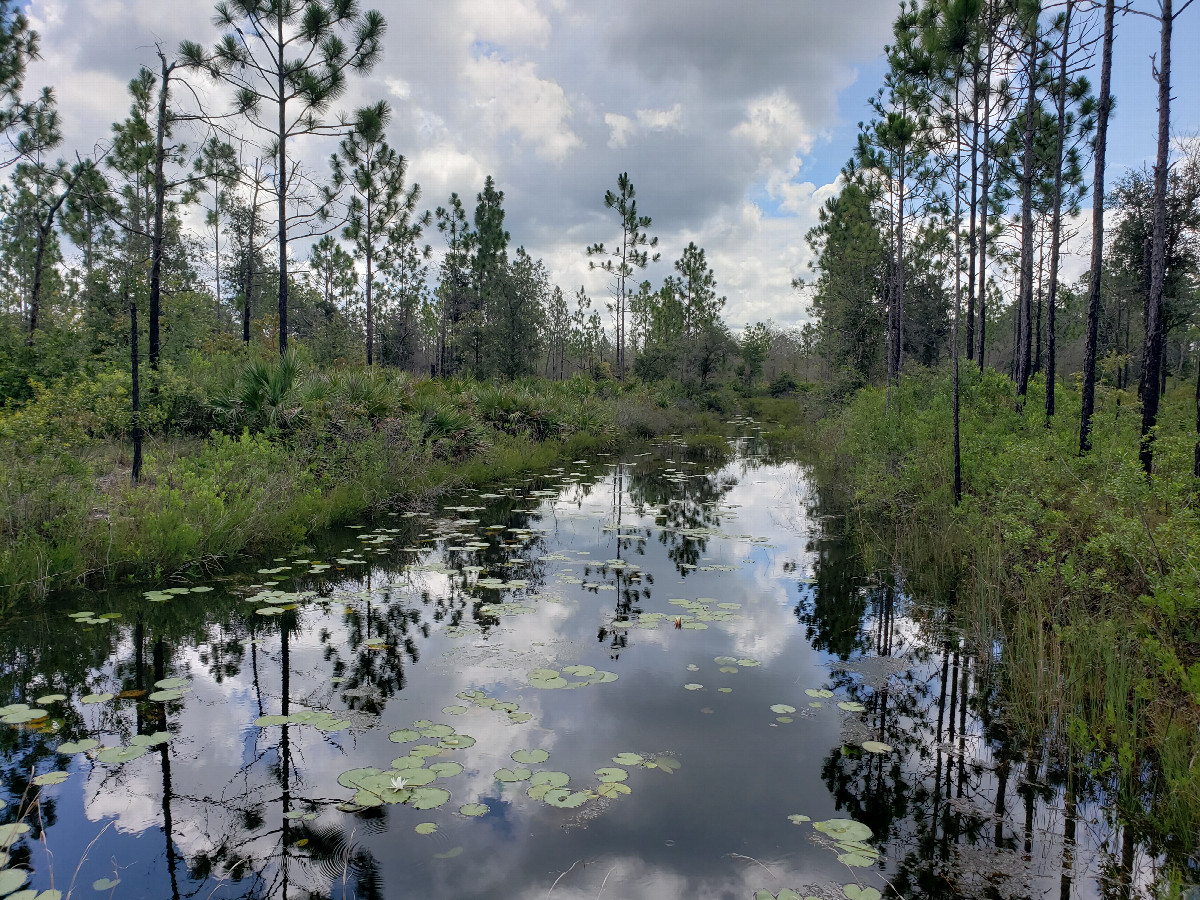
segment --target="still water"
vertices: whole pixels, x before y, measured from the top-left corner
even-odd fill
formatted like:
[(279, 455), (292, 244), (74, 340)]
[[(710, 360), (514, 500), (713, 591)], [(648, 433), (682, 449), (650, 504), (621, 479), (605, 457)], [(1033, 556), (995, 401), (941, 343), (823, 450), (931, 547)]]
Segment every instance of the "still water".
[(484, 492), (456, 496), (434, 511), (403, 511), (329, 534), (285, 557), (251, 561), (199, 578), (65, 596), (0, 628), (0, 766), (1, 896), (160, 898), (667, 898), (1091, 897), (1136, 895), (1154, 862), (1110, 825), (1102, 796), (1066, 781), (1044, 749), (1008, 747), (995, 715), (1000, 704), (977, 662), (897, 588), (897, 573), (869, 573), (846, 536), (841, 507), (802, 464), (771, 459), (750, 439), (719, 464), (697, 459), (669, 441), (637, 456), (592, 458)]

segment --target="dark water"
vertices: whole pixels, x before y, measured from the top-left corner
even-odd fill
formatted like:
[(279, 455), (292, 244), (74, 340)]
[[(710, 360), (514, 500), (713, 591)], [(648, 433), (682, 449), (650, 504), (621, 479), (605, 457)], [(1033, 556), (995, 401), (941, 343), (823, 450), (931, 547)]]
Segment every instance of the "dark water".
[[(755, 898), (794, 888), (800, 897), (1134, 897), (1153, 880), (1156, 859), (1112, 827), (1102, 794), (1062, 772), (1045, 748), (1012, 748), (996, 720), (998, 701), (977, 663), (894, 588), (892, 575), (869, 575), (844, 535), (840, 506), (799, 463), (771, 462), (746, 442), (732, 461), (711, 467), (669, 444), (627, 459), (597, 458), (480, 495), (457, 496), (434, 514), (403, 513), (334, 533), (295, 554), (200, 579), (64, 597), (0, 629), (0, 702), (46, 710), (40, 719), (2, 726), (1, 823), (29, 825), (0, 832), (10, 868), (29, 872), (24, 888), (80, 897), (211, 898)], [(31, 785), (31, 776), (67, 772), (60, 784)], [(64, 743), (89, 740), (99, 746), (64, 753)], [(286, 724), (255, 724), (262, 716), (290, 716)], [(0, 874), (2, 890), (22, 876)]]

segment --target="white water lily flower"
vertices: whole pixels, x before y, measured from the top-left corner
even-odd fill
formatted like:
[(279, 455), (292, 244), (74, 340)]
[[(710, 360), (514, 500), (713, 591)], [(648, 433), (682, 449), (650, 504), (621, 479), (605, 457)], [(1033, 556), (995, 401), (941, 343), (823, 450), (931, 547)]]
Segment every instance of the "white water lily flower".
[(407, 782), (405, 778), (401, 776), (396, 776), (391, 779), (392, 788), (398, 791), (405, 789)]

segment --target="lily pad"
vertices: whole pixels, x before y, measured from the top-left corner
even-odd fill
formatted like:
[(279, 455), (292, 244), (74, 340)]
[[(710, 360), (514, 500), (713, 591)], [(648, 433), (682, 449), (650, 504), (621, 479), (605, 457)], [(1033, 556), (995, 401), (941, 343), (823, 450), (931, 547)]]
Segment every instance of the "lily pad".
[(842, 701), (837, 703), (837, 708), (850, 712), (860, 712), (865, 711), (864, 705), (855, 701)]
[(97, 754), (97, 758), (100, 762), (119, 764), (131, 761), (144, 755), (148, 750), (146, 746), (133, 745), (126, 747), (110, 747), (102, 750)]
[(703, 685), (698, 683), (689, 683), (684, 685), (684, 689), (690, 691), (695, 691), (703, 689)]
[(71, 754), (88, 751), (100, 745), (96, 739), (87, 738), (77, 742), (66, 742), (62, 744), (57, 748), (58, 752), (66, 754)]
[(875, 753), (887, 753), (892, 751), (892, 746), (888, 744), (879, 741), (869, 740), (861, 742), (861, 747), (868, 752)]
[(545, 762), (549, 757), (549, 753), (543, 749), (523, 749), (518, 750), (511, 754), (512, 761), (526, 765), (533, 765)]
[(869, 867), (873, 866), (876, 860), (875, 858), (858, 852), (851, 852), (838, 855), (838, 861), (846, 865), (854, 867)]
[(644, 759), (640, 754), (629, 752), (622, 752), (613, 757), (613, 761), (618, 764), (624, 766), (634, 766), (643, 764)]
[(155, 702), (167, 702), (179, 700), (183, 698), (185, 691), (181, 689), (168, 689), (153, 692), (148, 696), (148, 700)]
[(460, 734), (454, 734), (441, 739), (439, 746), (443, 749), (468, 749), (476, 744), (476, 739), (470, 735)]
[(811, 821), (810, 817), (802, 814), (793, 814), (788, 816), (789, 821), (797, 825)]
[(455, 858), (464, 852), (464, 848), (462, 846), (458, 846), (441, 853), (434, 854), (434, 859), (450, 859)]
[(474, 803), (461, 806), (459, 810), (460, 814), (470, 817), (477, 817), (485, 815), (488, 811), (488, 807), (484, 804), (480, 803)]
[(442, 712), (448, 715), (460, 715), (466, 713), (469, 709), (467, 707), (459, 705), (451, 705), (449, 706), (443, 707)]
[(412, 796), (410, 803), (415, 809), (426, 810), (440, 807), (450, 799), (450, 792), (440, 788), (432, 787), (419, 787), (411, 792)]
[(119, 884), (121, 880), (117, 879), (101, 878), (93, 882), (93, 888), (98, 891), (106, 891), (110, 890)]
[(189, 685), (188, 679), (177, 677), (172, 677), (159, 680), (155, 682), (155, 687), (162, 689), (177, 689), (185, 687)]
[(596, 770), (595, 774), (601, 782), (622, 782), (627, 779), (628, 773), (625, 769), (613, 767), (606, 767)]
[(577, 808), (583, 805), (590, 797), (589, 793), (582, 791), (572, 792), (562, 788), (548, 790), (543, 798), (544, 802), (553, 807), (569, 809)]
[(0, 896), (11, 894), (14, 891), (22, 886), (28, 878), (29, 872), (23, 869), (10, 868), (8, 869), (0, 870)]
[(776, 713), (778, 715), (789, 715), (796, 712), (796, 708), (786, 704), (775, 704), (770, 707), (771, 711)]
[(601, 797), (609, 798), (613, 798), (631, 793), (631, 789), (625, 784), (617, 782), (602, 782), (596, 789), (596, 794)]
[(682, 766), (677, 759), (667, 756), (658, 756), (651, 762), (646, 763), (646, 768), (656, 768), (668, 774), (672, 774)]
[(464, 769), (463, 765), (454, 761), (446, 761), (432, 764), (427, 770), (432, 772), (438, 777), (452, 777), (462, 773)]
[(37, 776), (32, 779), (32, 783), (39, 786), (46, 786), (59, 784), (65, 781), (69, 778), (69, 773), (62, 771), (51, 771)]
[(550, 770), (538, 772), (532, 775), (530, 779), (531, 785), (536, 786), (545, 785), (551, 788), (561, 788), (568, 784), (570, 779), (568, 773)]
[(501, 768), (494, 773), (494, 778), (499, 781), (506, 783), (513, 783), (528, 780), (532, 774), (532, 770), (522, 767), (518, 767), (513, 769), (505, 768)]
[(882, 895), (878, 890), (872, 887), (862, 887), (856, 884), (843, 885), (843, 893), (848, 900), (882, 900)]
[(406, 728), (393, 731), (389, 734), (389, 738), (392, 742), (401, 743), (415, 740), (421, 736), (420, 732)]
[(30, 825), (20, 822), (0, 825), (0, 849), (4, 849), (9, 847), (13, 844), (23, 835), (29, 832), (31, 829)]
[(435, 833), (438, 827), (435, 823), (427, 822), (417, 824), (414, 828), (414, 830), (417, 834), (428, 835)]
[[(22, 724), (44, 718), (46, 718), (49, 714), (48, 710), (33, 708), (27, 709), (20, 709), (9, 712), (0, 717), (0, 722), (7, 724)], [(110, 697), (113, 695), (106, 695)]]
[(156, 732), (151, 734), (141, 734), (133, 736), (130, 741), (130, 745), (152, 747), (160, 745), (169, 741), (171, 737), (170, 732)]
[(805, 694), (812, 697), (826, 698), (830, 698), (834, 696), (832, 691), (825, 689), (814, 689), (810, 688), (805, 690)]
[(850, 841), (865, 841), (873, 836), (871, 829), (866, 825), (851, 819), (836, 818), (812, 823), (815, 829), (837, 840)]
[(67, 695), (61, 694), (49, 694), (36, 699), (37, 704), (47, 704), (59, 702), (67, 699)]

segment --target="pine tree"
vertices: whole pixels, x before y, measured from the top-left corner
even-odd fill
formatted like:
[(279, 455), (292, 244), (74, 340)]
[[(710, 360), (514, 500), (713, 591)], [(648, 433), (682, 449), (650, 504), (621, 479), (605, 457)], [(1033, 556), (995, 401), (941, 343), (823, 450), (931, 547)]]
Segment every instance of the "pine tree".
[[(356, 0), (224, 0), (216, 5), (216, 24), (228, 30), (210, 53), (194, 42), (183, 42), (179, 53), (190, 65), (229, 85), (235, 93), (235, 111), (266, 137), (269, 151), (275, 159), (274, 190), (277, 206), (279, 348), (281, 356), (287, 350), (288, 239), (293, 227), (308, 233), (315, 214), (309, 204), (314, 198), (303, 195), (301, 172), (289, 153), (289, 142), (302, 136), (345, 132), (347, 123), (327, 124), (324, 119), (329, 106), (345, 92), (348, 72), (368, 73), (379, 58), (385, 22), (381, 14), (373, 10), (360, 14)], [(342, 38), (342, 32), (350, 32), (350, 44)]]

